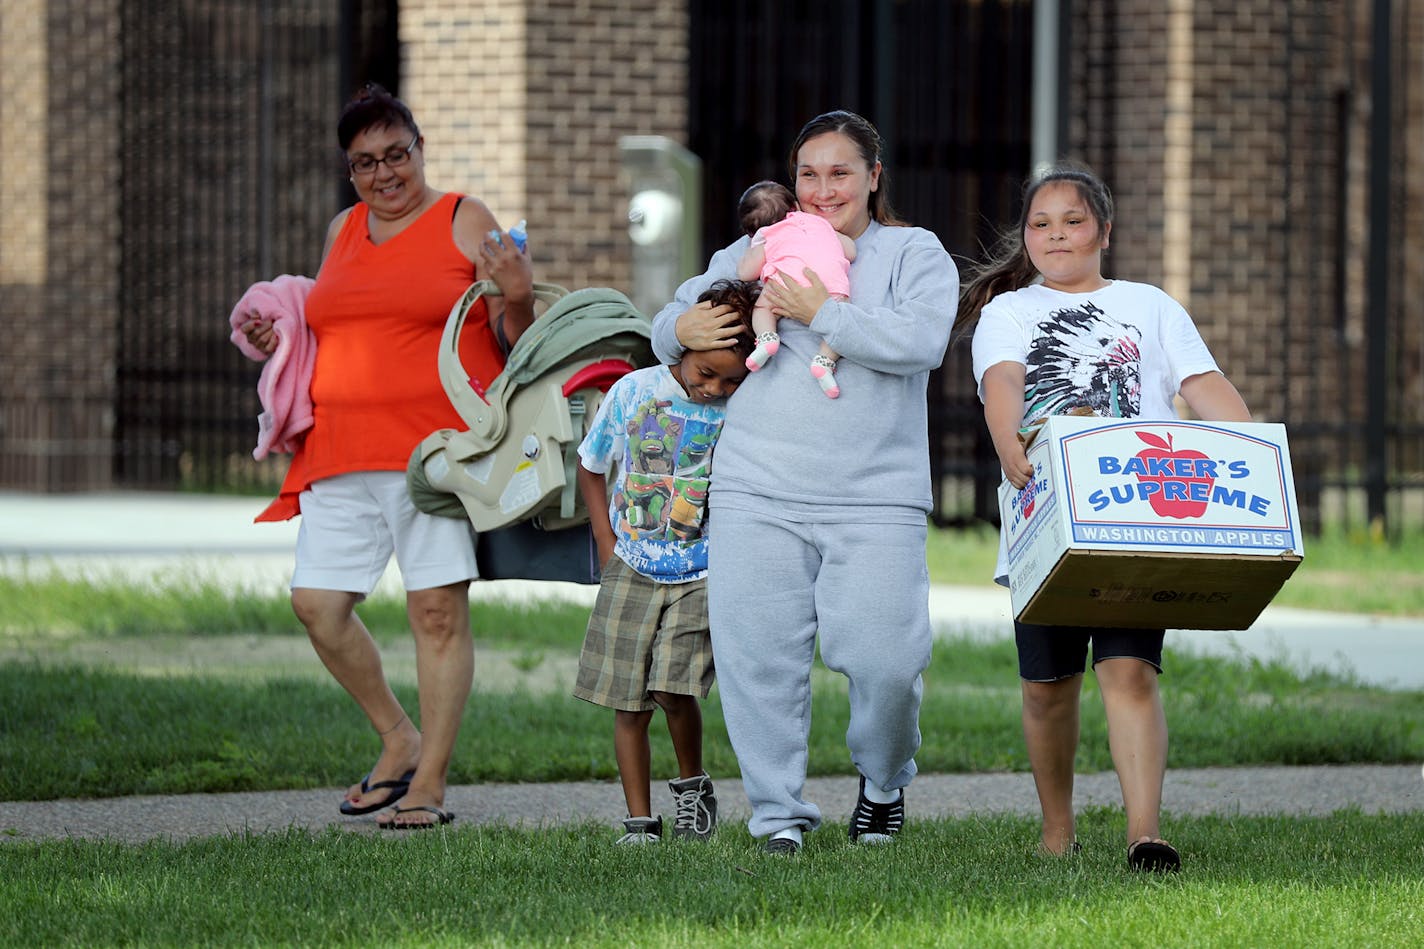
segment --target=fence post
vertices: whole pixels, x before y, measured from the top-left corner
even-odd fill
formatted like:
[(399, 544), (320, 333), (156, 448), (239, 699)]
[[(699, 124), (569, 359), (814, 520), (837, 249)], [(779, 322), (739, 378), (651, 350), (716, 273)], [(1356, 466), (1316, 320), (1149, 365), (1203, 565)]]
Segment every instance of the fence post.
[(1386, 354), (1389, 297), (1388, 266), (1390, 257), (1391, 173), (1391, 80), (1392, 76), (1390, 0), (1374, 0), (1372, 15), (1371, 135), (1369, 167), (1369, 249), (1366, 327), (1366, 411), (1365, 428), (1367, 513), (1372, 529), (1381, 530), (1385, 527), (1385, 503), (1388, 484), (1387, 459), (1388, 452), (1386, 427), (1390, 384)]

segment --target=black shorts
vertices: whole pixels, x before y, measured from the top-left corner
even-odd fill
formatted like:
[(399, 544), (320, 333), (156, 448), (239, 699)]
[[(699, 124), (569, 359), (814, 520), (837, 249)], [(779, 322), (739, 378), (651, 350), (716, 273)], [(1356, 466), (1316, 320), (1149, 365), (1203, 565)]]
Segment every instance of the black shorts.
[(1134, 658), (1151, 664), (1160, 674), (1165, 629), (1125, 628), (1117, 629), (1026, 624), (1014, 621), (1020, 677), (1031, 682), (1051, 682), (1083, 673), (1090, 643), (1092, 647), (1093, 664), (1112, 658)]

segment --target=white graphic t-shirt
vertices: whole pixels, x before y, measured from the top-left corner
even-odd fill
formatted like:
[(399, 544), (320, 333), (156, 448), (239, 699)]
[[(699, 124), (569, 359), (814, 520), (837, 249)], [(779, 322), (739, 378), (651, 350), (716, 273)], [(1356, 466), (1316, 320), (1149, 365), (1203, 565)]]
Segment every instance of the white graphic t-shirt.
[(1187, 312), (1171, 297), (1155, 286), (1116, 279), (1104, 288), (1086, 293), (1070, 294), (1035, 285), (995, 297), (984, 307), (973, 337), (973, 366), (981, 400), (984, 396), (983, 375), (990, 366), (1006, 361), (1022, 363), (1026, 367), (1024, 427), (1049, 416), (1085, 406), (1101, 417), (1162, 419), (1176, 417), (1172, 400), (1185, 378), (1218, 368)]
[(615, 459), (619, 461), (618, 473), (611, 493), (609, 515), (616, 537), (615, 553), (637, 572), (657, 582), (680, 583), (703, 578), (707, 568), (706, 508), (712, 450), (722, 427), (726, 403), (701, 404), (690, 401), (667, 366), (654, 366), (626, 374), (609, 390), (578, 450), (584, 468), (605, 475)]
[[(1025, 365), (1024, 428), (1050, 416), (1085, 407), (1100, 417), (1159, 419), (1176, 418), (1173, 398), (1187, 377), (1219, 369), (1186, 310), (1165, 292), (1152, 285), (1114, 280), (1108, 286), (1088, 293), (1065, 293), (1036, 284), (997, 296), (984, 306), (972, 340), (973, 368), (981, 401), (985, 397), (983, 378), (988, 368), (1004, 361)], [(1007, 586), (1007, 555), (1002, 536), (995, 580)]]

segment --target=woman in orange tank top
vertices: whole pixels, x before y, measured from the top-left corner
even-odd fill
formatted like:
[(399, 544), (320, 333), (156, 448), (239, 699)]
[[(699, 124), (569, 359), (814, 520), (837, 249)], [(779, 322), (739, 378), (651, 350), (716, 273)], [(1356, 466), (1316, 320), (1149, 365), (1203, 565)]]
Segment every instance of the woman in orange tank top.
[[(377, 824), (394, 829), (428, 828), (454, 819), (444, 805), (448, 767), (472, 681), (473, 647), (469, 629), (468, 585), (478, 575), (469, 523), (416, 511), (406, 491), (404, 471), (414, 445), (435, 429), (464, 427), (442, 389), (437, 370), (439, 344), (449, 310), (472, 281), (492, 278), (503, 294), (500, 312), (470, 312), (461, 345), (463, 363), (488, 383), (503, 366), (503, 353), (534, 320), (532, 270), (528, 256), (503, 235), (492, 213), (477, 199), (433, 189), (425, 182), (425, 142), (407, 106), (373, 83), (348, 102), (336, 130), (360, 202), (336, 215), (328, 229), (320, 271), (306, 304), (306, 320), (318, 343), (311, 388), (314, 422), (294, 455), (280, 494), (258, 520), (279, 520), (302, 514), (291, 593), (292, 605), (322, 662), (359, 705), (382, 741), (382, 752), (371, 770), (347, 792), (339, 810), (350, 816), (382, 811)], [(393, 552), (401, 571), (416, 650), (420, 728), (408, 716), (384, 676), (379, 650), (354, 609), (381, 577)], [(277, 348), (271, 322), (253, 316), (242, 328), (251, 344), (269, 354)]]

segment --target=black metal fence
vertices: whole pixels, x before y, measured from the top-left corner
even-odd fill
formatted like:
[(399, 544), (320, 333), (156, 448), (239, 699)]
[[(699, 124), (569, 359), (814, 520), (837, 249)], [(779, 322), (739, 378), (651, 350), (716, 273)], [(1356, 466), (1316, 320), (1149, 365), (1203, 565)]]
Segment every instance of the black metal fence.
[[(785, 150), (802, 121), (829, 108), (849, 108), (874, 120), (886, 140), (891, 199), (904, 218), (934, 231), (956, 258), (976, 258), (992, 240), (994, 226), (1015, 219), (1021, 182), (1030, 165), (1030, 95), (1033, 4), (1027, 0), (833, 0), (769, 4), (746, 0), (693, 0), (691, 8), (691, 149), (704, 159), (705, 240), (709, 248), (724, 246), (737, 233), (732, 211), (741, 188), (762, 177), (785, 178)], [(1286, 257), (1275, 272), (1284, 328), (1252, 383), (1266, 396), (1251, 404), (1285, 421), (1292, 444), (1302, 518), (1307, 527), (1367, 524), (1376, 492), (1381, 495), (1391, 529), (1424, 527), (1424, 399), (1416, 398), (1424, 371), (1424, 332), (1419, 303), (1397, 289), (1361, 320), (1347, 316), (1348, 295), (1361, 287), (1357, 274), (1361, 189), (1350, 176), (1361, 163), (1360, 116), (1370, 112), (1371, 87), (1338, 85), (1359, 45), (1335, 34), (1334, 5), (1292, 0), (1285, 11), (1288, 81), (1281, 83), (1279, 154), (1279, 225), (1270, 238)], [(996, 486), (1001, 476), (973, 385), (968, 345), (957, 343), (931, 381), (931, 446), (937, 520), (948, 525), (997, 520)], [(1117, 121), (1113, 64), (1117, 7), (1100, 3), (1107, 12), (1097, 26), (1104, 83), (1090, 92), (1095, 164), (1113, 181)], [(1417, 194), (1398, 173), (1382, 186), (1395, 246), (1424, 246), (1420, 213), (1406, 214), (1407, 196)], [(1381, 120), (1395, 128), (1417, 128), (1418, 103), (1406, 117), (1407, 96), (1417, 94), (1402, 33), (1394, 42), (1393, 74), (1401, 92)], [(1388, 251), (1387, 278), (1395, 289), (1409, 286), (1407, 269), (1418, 265), (1396, 247)], [(1390, 158), (1398, 169), (1418, 168), (1405, 160), (1411, 143), (1397, 137)], [(1066, 52), (1088, 56), (1082, 36)]]
[[(123, 70), (122, 145), (119, 153), (123, 250), (114, 469), (120, 486), (244, 490), (272, 487), (285, 464), (250, 460), (257, 412), (256, 371), (229, 343), (224, 316), (245, 287), (282, 269), (313, 273), (327, 222), (351, 198), (331, 139), (338, 106), (361, 79), (398, 87), (397, 0), (124, 0), (120, 35)], [(705, 245), (721, 247), (735, 234), (734, 201), (748, 182), (785, 175), (785, 150), (804, 119), (827, 109), (849, 108), (872, 118), (884, 133), (890, 198), (904, 217), (937, 233), (952, 255), (975, 258), (998, 223), (1014, 218), (1021, 176), (1028, 167), (1032, 13), (1030, 0), (786, 0), (689, 0), (689, 148), (703, 158)], [(973, 388), (967, 345), (957, 345), (931, 383), (931, 443), (937, 517), (946, 525), (993, 519), (999, 472)], [(1311, 519), (1361, 520), (1358, 498), (1367, 466), (1358, 411), (1320, 404), (1287, 421), (1320, 462), (1302, 469), (1301, 496)], [(1424, 402), (1394, 393), (1385, 417), (1391, 524), (1424, 525)], [(1420, 331), (1396, 299), (1384, 331), (1389, 379), (1420, 378)], [(1321, 335), (1297, 341), (1302, 358), (1337, 344)], [(1330, 182), (1315, 182), (1323, 195), (1344, 189)], [(1363, 366), (1341, 361), (1341, 373), (1363, 373)], [(1398, 210), (1400, 228), (1419, 224)], [(1413, 265), (1396, 254), (1396, 269)]]
[(256, 464), (250, 457), (257, 417), (256, 371), (229, 342), (225, 315), (246, 287), (285, 268), (314, 274), (327, 224), (350, 198), (333, 132), (336, 112), (359, 80), (374, 79), (394, 89), (398, 72), (394, 0), (194, 0), (180, 5), (129, 0), (121, 5), (122, 95), (120, 182), (123, 225), (115, 463), (116, 482), (137, 487), (249, 488), (279, 481), (284, 461)]
[[(992, 239), (994, 226), (1014, 214), (1022, 176), (1029, 163), (1032, 4), (1021, 0), (876, 2), (872, 0), (766, 3), (755, 0), (696, 0), (692, 2), (690, 148), (703, 158), (705, 243), (712, 248), (722, 247), (738, 234), (734, 210), (742, 189), (760, 178), (786, 179), (786, 152), (798, 128), (813, 115), (842, 107), (873, 120), (887, 145), (883, 158), (891, 202), (909, 222), (936, 232), (950, 254), (973, 258)], [(998, 468), (974, 389), (967, 345), (954, 346), (931, 382), (930, 416), (933, 482), (938, 519), (949, 525), (997, 517)]]

